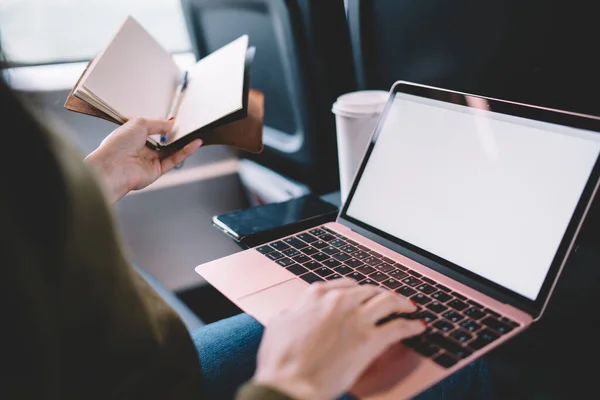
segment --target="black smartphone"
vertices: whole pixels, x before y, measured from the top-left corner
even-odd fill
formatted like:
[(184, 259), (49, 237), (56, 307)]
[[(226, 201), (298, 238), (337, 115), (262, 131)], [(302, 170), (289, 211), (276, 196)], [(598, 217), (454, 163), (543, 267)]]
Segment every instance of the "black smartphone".
[(214, 225), (241, 245), (247, 247), (253, 247), (289, 234), (314, 226), (335, 220), (338, 213), (338, 208), (314, 195), (308, 195), (283, 202), (266, 204), (242, 210), (238, 210), (215, 216), (211, 219)]

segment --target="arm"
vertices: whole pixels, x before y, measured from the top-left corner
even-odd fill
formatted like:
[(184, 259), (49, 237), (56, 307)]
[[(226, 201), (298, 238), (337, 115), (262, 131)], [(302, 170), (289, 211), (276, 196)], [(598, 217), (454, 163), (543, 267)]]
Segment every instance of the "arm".
[(197, 150), (202, 144), (202, 140), (195, 140), (176, 152), (159, 152), (146, 146), (146, 138), (150, 135), (168, 133), (173, 125), (173, 121), (137, 118), (131, 120), (111, 133), (96, 150), (86, 157), (85, 162), (98, 174), (110, 203), (114, 203), (130, 191), (142, 189), (155, 181), (161, 176), (183, 161)]

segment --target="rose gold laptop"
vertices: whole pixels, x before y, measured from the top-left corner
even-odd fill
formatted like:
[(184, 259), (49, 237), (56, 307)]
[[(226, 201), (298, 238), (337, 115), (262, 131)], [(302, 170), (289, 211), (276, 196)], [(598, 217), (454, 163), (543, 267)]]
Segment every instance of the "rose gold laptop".
[(379, 285), (419, 303), (419, 317), (428, 322), (430, 329), (423, 335), (403, 342), (406, 348), (396, 387), (372, 399), (398, 399), (412, 397), (526, 329), (529, 325), (541, 317), (599, 184), (600, 122), (598, 118), (508, 102), (397, 81), (390, 92), (390, 98), (376, 128), (347, 199), (336, 221), (195, 268), (197, 273), (262, 324), (297, 300), (312, 282), (349, 277), (363, 284)]

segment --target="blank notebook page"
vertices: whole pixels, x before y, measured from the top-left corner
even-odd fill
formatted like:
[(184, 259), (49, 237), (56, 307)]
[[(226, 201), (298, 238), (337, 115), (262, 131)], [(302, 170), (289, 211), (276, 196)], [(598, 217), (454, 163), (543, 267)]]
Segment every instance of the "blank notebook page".
[(134, 117), (159, 118), (166, 118), (173, 97), (182, 73), (168, 52), (163, 49), (133, 18), (129, 17), (95, 64), (92, 71), (84, 79), (82, 85), (123, 116), (129, 119)]
[(213, 122), (242, 108), (245, 62), (248, 45), (248, 36), (244, 35), (207, 56), (190, 68), (188, 74), (188, 86), (185, 92), (175, 119), (174, 134), (171, 140), (175, 140)]

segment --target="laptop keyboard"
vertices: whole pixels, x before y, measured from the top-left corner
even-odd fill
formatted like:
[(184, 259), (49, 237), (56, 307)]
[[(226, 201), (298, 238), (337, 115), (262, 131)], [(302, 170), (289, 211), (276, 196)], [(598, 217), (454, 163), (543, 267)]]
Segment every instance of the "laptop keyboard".
[(405, 340), (405, 344), (445, 368), (451, 367), (461, 359), (469, 357), (475, 351), (483, 348), (520, 325), (498, 313), (441, 284), (325, 227), (319, 227), (306, 232), (254, 248), (267, 257), (309, 283), (337, 279), (343, 277), (352, 278), (362, 285), (369, 284), (383, 287), (396, 292), (412, 300), (418, 307), (417, 312), (401, 316), (413, 319), (421, 319), (428, 323), (428, 329), (421, 335)]

